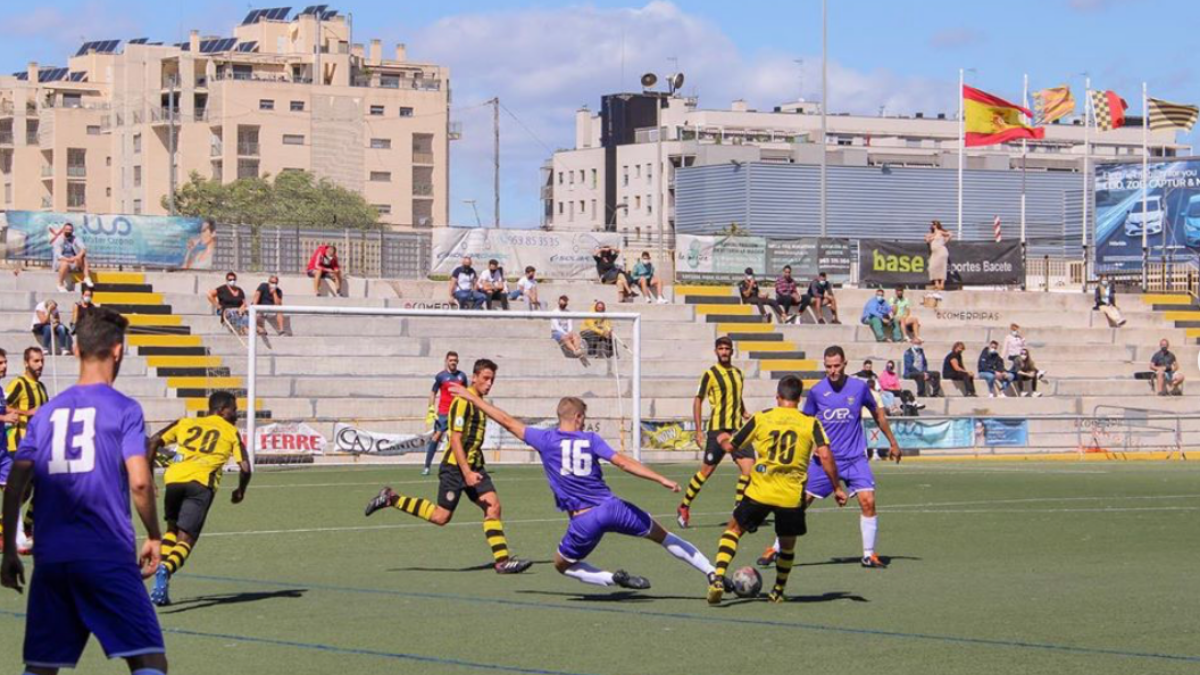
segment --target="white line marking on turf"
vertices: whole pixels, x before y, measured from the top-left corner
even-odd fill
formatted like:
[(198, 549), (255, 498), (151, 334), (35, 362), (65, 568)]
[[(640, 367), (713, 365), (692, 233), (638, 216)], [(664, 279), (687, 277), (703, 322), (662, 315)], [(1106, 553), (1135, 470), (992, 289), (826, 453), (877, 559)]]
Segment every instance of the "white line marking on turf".
[(1200, 498), (1200, 494), (1186, 494), (1182, 495), (1139, 495), (1117, 496), (1055, 497), (987, 500), (952, 502), (934, 502), (911, 504), (880, 505), (880, 510), (900, 510), (908, 508), (925, 508), (945, 506), (972, 506), (977, 505), (1055, 502), (1092, 501), (1157, 500), (1167, 500)]

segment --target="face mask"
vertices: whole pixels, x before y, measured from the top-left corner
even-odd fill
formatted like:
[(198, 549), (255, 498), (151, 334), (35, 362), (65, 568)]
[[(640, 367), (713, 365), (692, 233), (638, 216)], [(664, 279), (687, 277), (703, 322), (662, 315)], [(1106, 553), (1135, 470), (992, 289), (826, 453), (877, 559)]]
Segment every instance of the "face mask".
[(269, 283), (268, 286), (269, 290), (273, 291), (277, 288), (277, 284), (273, 283)]
[(889, 365), (886, 366), (886, 370), (889, 372), (891, 372), (894, 370), (894, 366), (889, 364)]
[(876, 297), (877, 301), (881, 302), (885, 300), (885, 297), (881, 295), (877, 295)]
[(236, 281), (237, 280), (233, 279), (231, 280), (227, 280), (227, 285), (232, 288), (236, 286)]
[(992, 356), (993, 355), (997, 354), (997, 349), (993, 348), (989, 348), (989, 352)]
[(1014, 336), (1019, 336), (1019, 331), (1015, 330), (1014, 330), (1010, 333)]
[(91, 304), (92, 300), (91, 296), (85, 296), (81, 299), (85, 305), (87, 305)]
[(65, 235), (65, 239), (69, 240), (73, 240), (74, 237), (73, 233), (68, 233)]

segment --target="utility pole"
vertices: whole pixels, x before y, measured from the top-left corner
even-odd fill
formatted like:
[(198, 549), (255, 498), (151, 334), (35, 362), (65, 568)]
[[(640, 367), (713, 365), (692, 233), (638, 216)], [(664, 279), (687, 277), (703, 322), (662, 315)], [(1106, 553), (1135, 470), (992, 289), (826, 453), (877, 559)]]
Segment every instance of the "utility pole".
[(170, 83), (168, 107), (168, 121), (169, 129), (168, 134), (169, 148), (169, 211), (172, 216), (176, 215), (176, 192), (177, 186), (176, 163), (177, 146), (176, 137), (176, 89), (178, 74), (170, 79)]
[(500, 126), (499, 122), (500, 106), (500, 102), (498, 96), (488, 101), (493, 107), (494, 158), (494, 183), (493, 187), (494, 193), (494, 228), (500, 229)]
[(820, 181), (820, 201), (819, 205), (820, 237), (827, 237), (827, 149), (828, 77), (828, 51), (827, 47), (828, 25), (828, 19), (827, 0), (822, 0), (822, 62), (821, 85)]

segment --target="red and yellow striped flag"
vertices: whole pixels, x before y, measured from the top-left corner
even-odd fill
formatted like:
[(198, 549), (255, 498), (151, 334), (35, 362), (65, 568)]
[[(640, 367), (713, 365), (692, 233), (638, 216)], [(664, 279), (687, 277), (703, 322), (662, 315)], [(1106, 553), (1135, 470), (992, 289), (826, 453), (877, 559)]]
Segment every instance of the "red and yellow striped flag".
[(1063, 85), (1058, 87), (1037, 91), (1032, 94), (1034, 105), (1034, 124), (1040, 126), (1062, 118), (1074, 112), (1075, 106), (1075, 101), (1068, 85)]
[(1023, 125), (1022, 116), (1029, 117), (1033, 116), (1029, 110), (972, 87), (964, 85), (962, 90), (964, 111), (965, 145), (969, 147), (997, 144), (1019, 139), (1043, 139), (1045, 133), (1044, 129)]

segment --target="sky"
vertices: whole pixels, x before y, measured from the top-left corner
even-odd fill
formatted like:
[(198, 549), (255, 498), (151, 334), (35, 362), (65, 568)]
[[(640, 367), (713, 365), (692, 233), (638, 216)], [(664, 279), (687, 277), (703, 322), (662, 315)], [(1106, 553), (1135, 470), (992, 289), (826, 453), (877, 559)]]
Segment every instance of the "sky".
[[(597, 112), (602, 94), (637, 90), (641, 73), (686, 73), (685, 94), (698, 96), (703, 108), (726, 108), (736, 98), (762, 110), (799, 97), (820, 100), (821, 0), (688, 0), (636, 2), (523, 2), (515, 0), (412, 2), (351, 0), (330, 6), (354, 16), (355, 42), (383, 39), (386, 54), (395, 43), (407, 43), (409, 59), (451, 68), (452, 119), (463, 124), (464, 138), (451, 144), (451, 224), (474, 225), (475, 215), (466, 200), (476, 200), (482, 222), (492, 223), (492, 115), (484, 102), (496, 95), (501, 99), (501, 222), (506, 227), (536, 227), (539, 223), (539, 168), (554, 150), (574, 144), (574, 112), (584, 105)], [(969, 68), (968, 84), (1019, 101), (1023, 74), (1029, 74), (1031, 89), (1070, 84), (1079, 98), (1086, 72), (1096, 88), (1115, 90), (1130, 103), (1130, 114), (1140, 114), (1140, 82), (1148, 82), (1151, 97), (1200, 104), (1200, 54), (1193, 48), (1200, 9), (1197, 0), (1017, 0), (969, 3), (958, 0), (829, 0), (829, 111), (871, 115), (955, 112), (958, 68)], [(274, 5), (218, 1), (168, 4), (139, 0), (42, 0), (35, 5), (11, 6), (0, 26), (0, 73), (22, 70), (30, 60), (61, 66), (84, 40), (145, 38), (184, 41), (190, 29), (227, 37), (249, 9)], [(1182, 141), (1200, 145), (1200, 132), (1180, 137)]]

